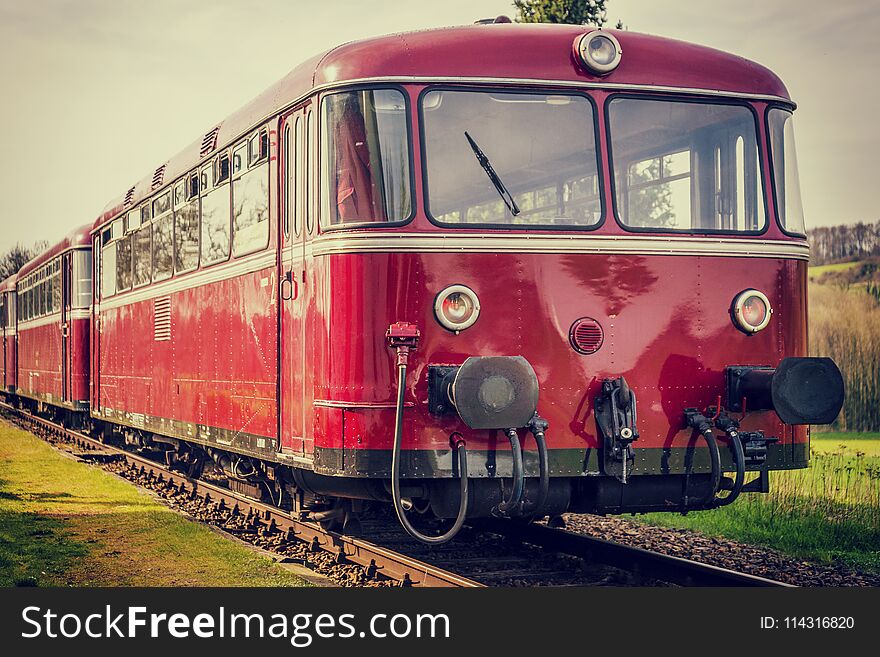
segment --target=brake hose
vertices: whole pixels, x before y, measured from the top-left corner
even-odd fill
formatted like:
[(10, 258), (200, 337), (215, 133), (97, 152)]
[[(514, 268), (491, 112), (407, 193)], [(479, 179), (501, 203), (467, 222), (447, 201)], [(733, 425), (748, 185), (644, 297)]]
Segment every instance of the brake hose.
[(705, 440), (709, 449), (711, 468), (711, 484), (709, 493), (705, 496), (705, 504), (714, 504), (720, 484), (721, 474), (720, 454), (717, 441), (710, 427), (707, 431), (701, 433)]
[(715, 506), (723, 506), (728, 505), (737, 499), (745, 483), (745, 456), (743, 447), (738, 433), (735, 429), (731, 429), (726, 432), (733, 448), (736, 471), (734, 484), (729, 494), (723, 498), (715, 497)]
[(524, 486), (524, 475), (522, 449), (516, 429), (508, 429), (506, 432), (510, 443), (513, 462), (512, 471), (512, 487), (510, 496), (496, 507), (497, 511), (503, 514), (508, 515), (517, 508), (522, 498)]
[[(687, 425), (695, 429), (705, 441), (708, 447), (711, 465), (711, 487), (702, 504), (710, 508), (716, 504), (716, 495), (720, 486), (721, 472), (720, 454), (716, 438), (713, 433), (710, 421), (703, 415), (692, 409), (686, 409), (686, 419)], [(685, 511), (689, 506), (687, 500), (687, 490), (685, 490), (684, 498)]]
[(528, 426), (534, 436), (537, 447), (539, 462), (539, 488), (538, 497), (532, 508), (526, 516), (530, 519), (534, 519), (541, 516), (549, 491), (549, 461), (545, 436), (545, 432), (549, 424), (536, 413), (532, 420)]
[(391, 479), (392, 499), (396, 514), (402, 526), (409, 535), (424, 543), (435, 545), (443, 544), (451, 540), (461, 529), (466, 519), (469, 495), (466, 446), (463, 440), (458, 440), (454, 446), (458, 457), (460, 484), (460, 503), (457, 517), (452, 527), (446, 532), (437, 536), (429, 536), (421, 533), (411, 524), (405, 514), (401, 497), (400, 472), (400, 462), (403, 427), (403, 417), (407, 367), (405, 358), (398, 358), (398, 383), (395, 426), (392, 460), (392, 474)]

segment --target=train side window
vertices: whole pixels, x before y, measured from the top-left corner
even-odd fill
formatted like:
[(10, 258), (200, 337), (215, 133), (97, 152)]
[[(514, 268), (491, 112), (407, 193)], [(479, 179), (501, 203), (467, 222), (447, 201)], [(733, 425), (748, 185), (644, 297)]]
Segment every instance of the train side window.
[(197, 192), (198, 193), (204, 194), (211, 190), (213, 186), (213, 165), (210, 164), (203, 167), (200, 172), (199, 186)]
[(173, 269), (173, 216), (169, 213), (155, 220), (154, 219), (152, 240), (153, 254), (153, 274), (152, 278), (154, 282), (171, 278)]
[(0, 297), (0, 328), (5, 329), (7, 325), (6, 310), (6, 294), (2, 294)]
[(129, 234), (115, 242), (116, 248), (116, 261), (117, 283), (116, 288), (120, 293), (131, 288), (132, 278), (132, 260), (131, 237)]
[(169, 190), (157, 197), (153, 202), (153, 210), (152, 217), (158, 217), (167, 212), (171, 209), (171, 191)]
[(62, 298), (62, 289), (60, 273), (56, 273), (52, 278), (52, 311), (57, 312), (61, 310)]
[[(171, 277), (173, 269), (173, 217), (171, 213), (172, 209), (172, 191), (170, 190), (159, 196), (153, 203), (152, 248), (152, 281), (160, 281)], [(178, 184), (181, 189), (182, 196), (182, 185)]]
[(147, 205), (142, 206), (141, 211), (141, 226), (142, 226), (149, 222), (151, 218), (151, 207), (149, 203), (145, 204)]
[[(201, 198), (201, 260), (203, 265), (208, 265), (223, 261), (229, 257), (230, 247), (230, 191), (226, 185), (221, 185), (206, 193)], [(223, 165), (215, 164), (218, 170)], [(228, 156), (226, 160), (228, 173)], [(214, 162), (218, 162), (223, 158), (219, 158)]]
[(136, 230), (140, 225), (141, 220), (141, 216), (140, 209), (136, 209), (128, 212), (126, 216), (125, 224), (123, 232), (128, 232)]
[(183, 206), (187, 200), (186, 189), (187, 180), (181, 180), (174, 185), (173, 192), (173, 209), (177, 209)]
[(73, 296), (71, 300), (72, 307), (77, 308), (88, 308), (91, 298), (92, 274), (92, 255), (90, 251), (86, 250), (79, 250), (74, 252), (73, 256), (72, 283), (71, 288)]
[(185, 191), (186, 193), (185, 197), (187, 201), (199, 195), (200, 189), (200, 180), (199, 175), (196, 171), (190, 174), (187, 187)]
[(233, 255), (239, 256), (266, 248), (269, 240), (269, 204), (268, 165), (264, 162), (233, 180), (232, 185), (233, 211)]
[(304, 195), (303, 190), (303, 183), (305, 176), (304, 170), (303, 145), (303, 126), (304, 122), (301, 116), (297, 116), (295, 127), (295, 142), (294, 146), (295, 160), (295, 166), (293, 172), (295, 179), (295, 187), (293, 213), (294, 234), (298, 236), (300, 233), (300, 226), (302, 225), (303, 199)]
[(268, 132), (266, 129), (262, 129), (250, 139), (250, 156), (249, 163), (253, 164), (267, 158), (268, 154)]
[(191, 271), (199, 265), (199, 198), (197, 193), (198, 177), (194, 174), (189, 179), (190, 189), (196, 189), (195, 195), (191, 196), (187, 203), (174, 211), (174, 264), (175, 272), (180, 273)]
[(305, 131), (305, 147), (307, 162), (304, 173), (305, 181), (304, 191), (305, 215), (305, 223), (308, 234), (312, 234), (314, 227), (314, 215), (312, 206), (314, 197), (313, 188), (313, 183), (315, 167), (314, 168), (315, 159), (314, 155), (315, 149), (313, 143), (313, 123), (312, 119), (313, 113), (310, 107), (307, 115)]
[(228, 153), (224, 153), (215, 160), (215, 165), (214, 176), (215, 186), (217, 186), (229, 179), (230, 173), (230, 165)]
[(37, 317), (42, 317), (46, 312), (46, 291), (44, 281), (41, 281), (37, 287)]
[(248, 167), (247, 156), (247, 143), (244, 143), (234, 149), (232, 156), (232, 176), (235, 176), (243, 172)]
[(116, 268), (116, 242), (109, 242), (110, 228), (103, 233), (109, 238), (101, 247), (101, 263), (100, 267), (101, 275), (101, 298), (104, 299), (111, 297), (116, 294), (117, 273)]
[(151, 226), (147, 224), (134, 233), (132, 237), (133, 283), (133, 287), (139, 287), (150, 283), (151, 279), (151, 257), (152, 253), (151, 244)]
[(283, 142), (284, 163), (285, 177), (283, 187), (284, 208), (283, 211), (283, 233), (286, 241), (289, 238), (291, 225), (291, 214), (292, 210), (291, 197), (293, 189), (291, 174), (293, 161), (291, 157), (291, 131), (290, 124), (286, 122), (284, 131)]

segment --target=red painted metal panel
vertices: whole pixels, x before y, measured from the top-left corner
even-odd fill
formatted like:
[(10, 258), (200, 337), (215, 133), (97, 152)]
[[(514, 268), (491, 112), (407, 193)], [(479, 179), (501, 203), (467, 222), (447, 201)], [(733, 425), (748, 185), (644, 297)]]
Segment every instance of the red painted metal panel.
[[(712, 405), (724, 391), (724, 367), (735, 364), (776, 365), (783, 357), (807, 355), (805, 312), (806, 263), (800, 261), (733, 257), (440, 253), (335, 255), (324, 258), (325, 276), (332, 283), (317, 311), (327, 313), (331, 326), (346, 328), (325, 345), (327, 367), (315, 368), (317, 397), (350, 403), (393, 403), (395, 380), (394, 360), (384, 338), (384, 330), (394, 321), (414, 321), (423, 332), (419, 348), (411, 358), (407, 399), (415, 405), (408, 413), (405, 448), (448, 449), (450, 432), (459, 430), (477, 450), (492, 440), (488, 433), (470, 430), (454, 417), (435, 418), (427, 412), (427, 364), (460, 364), (470, 355), (523, 355), (533, 365), (541, 385), (539, 412), (549, 420), (548, 445), (552, 448), (598, 447), (592, 405), (603, 378), (624, 375), (639, 399), (640, 447), (686, 446), (691, 432), (683, 430), (683, 408)], [(455, 283), (470, 286), (483, 302), (480, 320), (457, 336), (442, 328), (433, 317), (433, 298), (440, 289)], [(775, 310), (771, 326), (757, 335), (746, 335), (735, 328), (729, 314), (731, 300), (748, 286), (766, 292)], [(349, 431), (347, 412), (345, 437), (359, 435), (353, 443), (368, 449), (390, 449), (394, 410), (390, 409), (357, 410), (359, 429)], [(578, 355), (569, 344), (569, 328), (584, 315), (598, 319), (605, 332), (605, 344), (593, 355)], [(770, 435), (793, 437), (772, 412), (749, 414), (742, 427), (747, 430), (764, 429)], [(338, 446), (338, 435), (317, 435), (318, 446)], [(793, 440), (805, 441), (806, 430), (796, 429)]]
[(29, 323), (19, 327), (18, 346), (19, 388), (21, 393), (27, 396), (41, 397), (49, 394), (58, 401), (62, 399), (61, 331), (60, 315), (56, 315), (56, 321), (33, 327)]
[[(277, 308), (274, 295), (277, 288), (276, 273), (272, 267), (121, 305), (125, 296), (101, 309), (100, 402), (102, 408), (141, 414), (274, 438), (276, 434), (277, 410), (276, 394), (277, 366)], [(165, 302), (170, 303), (170, 340), (155, 329), (156, 305)], [(222, 276), (222, 268), (214, 268), (218, 276)]]

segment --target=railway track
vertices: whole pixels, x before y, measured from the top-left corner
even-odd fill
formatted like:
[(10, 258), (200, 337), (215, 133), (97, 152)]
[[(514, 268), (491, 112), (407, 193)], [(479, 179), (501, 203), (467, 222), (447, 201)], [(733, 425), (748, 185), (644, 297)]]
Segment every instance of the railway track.
[(330, 532), (318, 524), (300, 519), (283, 510), (208, 481), (188, 477), (146, 457), (107, 444), (82, 433), (0, 402), (0, 411), (37, 434), (73, 448), (81, 459), (100, 463), (128, 479), (149, 488), (179, 508), (231, 534), (279, 555), (282, 560), (295, 561), (328, 573), (338, 584), (360, 586), (469, 587), (498, 586), (617, 586), (650, 585), (772, 587), (789, 585), (765, 578), (536, 524), (518, 524), (510, 521), (494, 520), (473, 522), (456, 542), (439, 550), (412, 541), (392, 521), (365, 523), (363, 532), (371, 537), (370, 541)]
[[(105, 444), (83, 433), (69, 429), (59, 424), (0, 403), (0, 409), (52, 438), (65, 442), (81, 450), (83, 459), (107, 462), (111, 460), (124, 464), (121, 474), (140, 483), (151, 483), (154, 490), (165, 493), (164, 497), (177, 498), (187, 510), (200, 510), (199, 515), (210, 521), (223, 520), (218, 526), (235, 535), (254, 534), (262, 539), (263, 547), (271, 547), (273, 543), (295, 543), (305, 547), (308, 555), (325, 553), (337, 564), (356, 564), (364, 571), (367, 580), (379, 583), (391, 581), (403, 586), (436, 587), (479, 587), (483, 585), (456, 574), (367, 541), (327, 531), (318, 524), (299, 520), (283, 510), (245, 496), (213, 483), (187, 477), (143, 456)], [(307, 557), (303, 559), (309, 566), (312, 560)]]

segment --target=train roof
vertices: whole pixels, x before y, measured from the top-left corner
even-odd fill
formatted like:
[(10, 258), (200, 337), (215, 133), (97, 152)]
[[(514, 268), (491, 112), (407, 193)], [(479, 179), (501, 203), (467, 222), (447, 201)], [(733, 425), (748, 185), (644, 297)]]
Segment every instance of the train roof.
[(91, 243), (90, 233), (91, 229), (91, 224), (86, 224), (72, 231), (59, 242), (35, 257), (22, 266), (17, 275), (20, 278), (37, 269), (42, 265), (67, 250), (80, 247), (89, 247)]
[(0, 283), (0, 293), (5, 292), (12, 291), (16, 290), (15, 289), (17, 278), (17, 274), (12, 274)]
[(501, 79), (562, 81), (614, 88), (645, 86), (775, 98), (791, 102), (786, 87), (772, 71), (752, 61), (711, 48), (662, 37), (626, 31), (606, 30), (618, 38), (624, 55), (617, 69), (602, 78), (585, 70), (574, 58), (574, 39), (595, 28), (567, 25), (501, 23), (442, 28), (394, 34), (346, 43), (307, 60), (267, 90), (219, 124), (107, 205), (93, 224), (95, 228), (152, 194), (156, 179), (169, 183), (215, 153), (215, 148), (202, 155), (202, 144), (216, 127), (215, 145), (223, 147), (315, 90), (333, 85), (380, 79), (416, 80), (423, 78), (458, 80)]

